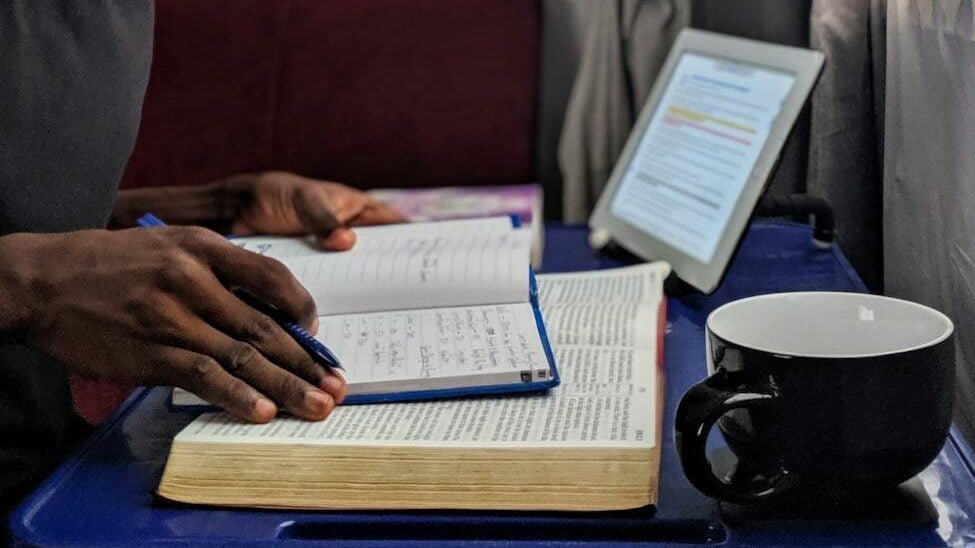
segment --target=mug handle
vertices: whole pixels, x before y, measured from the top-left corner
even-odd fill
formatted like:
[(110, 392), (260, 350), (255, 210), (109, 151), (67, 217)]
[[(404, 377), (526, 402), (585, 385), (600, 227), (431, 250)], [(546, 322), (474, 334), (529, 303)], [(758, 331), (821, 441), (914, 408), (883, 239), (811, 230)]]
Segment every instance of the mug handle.
[(675, 443), (681, 465), (689, 481), (699, 490), (708, 496), (740, 504), (751, 504), (773, 498), (787, 491), (795, 484), (796, 476), (783, 468), (768, 480), (751, 489), (721, 480), (716, 476), (706, 455), (706, 443), (708, 435), (715, 422), (724, 414), (734, 409), (759, 408), (772, 405), (779, 396), (772, 387), (750, 388), (745, 392), (733, 389), (728, 372), (720, 368), (716, 373), (690, 388), (681, 399), (676, 412), (675, 427)]

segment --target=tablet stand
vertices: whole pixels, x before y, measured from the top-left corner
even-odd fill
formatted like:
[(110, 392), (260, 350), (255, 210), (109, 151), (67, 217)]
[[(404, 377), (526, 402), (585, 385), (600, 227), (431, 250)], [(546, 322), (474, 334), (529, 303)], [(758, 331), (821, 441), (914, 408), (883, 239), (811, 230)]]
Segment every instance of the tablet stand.
[[(819, 249), (825, 249), (831, 247), (835, 238), (835, 218), (832, 208), (823, 198), (805, 194), (790, 194), (786, 195), (764, 195), (755, 208), (753, 217), (798, 217), (811, 218), (813, 225), (812, 244)], [(594, 231), (590, 235), (589, 241), (591, 247), (626, 264), (636, 264), (645, 261), (613, 240), (606, 231)], [(664, 291), (668, 296), (681, 297), (696, 290), (672, 272), (664, 282)]]
[(823, 198), (805, 194), (788, 194), (786, 195), (764, 195), (755, 207), (754, 216), (759, 217), (779, 217), (783, 216), (812, 217), (814, 229), (813, 236), (813, 244), (818, 248), (827, 248), (831, 246), (835, 237), (835, 220), (832, 208)]

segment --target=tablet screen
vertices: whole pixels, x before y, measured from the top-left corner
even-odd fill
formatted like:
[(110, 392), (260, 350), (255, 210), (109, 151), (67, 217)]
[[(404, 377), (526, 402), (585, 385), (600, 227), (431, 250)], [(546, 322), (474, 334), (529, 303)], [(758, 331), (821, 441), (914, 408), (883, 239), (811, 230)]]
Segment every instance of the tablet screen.
[(794, 74), (769, 67), (687, 52), (680, 57), (660, 100), (622, 178), (610, 206), (613, 215), (646, 233), (650, 234), (703, 263), (710, 262), (760, 153), (796, 79)]

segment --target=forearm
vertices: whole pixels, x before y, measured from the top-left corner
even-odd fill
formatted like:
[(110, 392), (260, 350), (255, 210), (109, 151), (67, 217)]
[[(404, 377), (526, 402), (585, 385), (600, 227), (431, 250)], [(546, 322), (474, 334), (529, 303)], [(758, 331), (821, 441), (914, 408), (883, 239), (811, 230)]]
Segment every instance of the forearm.
[(109, 224), (113, 228), (135, 227), (137, 219), (146, 213), (151, 212), (173, 225), (197, 225), (211, 227), (221, 227), (231, 222), (239, 212), (239, 199), (229, 191), (226, 180), (203, 185), (183, 187), (158, 187), (122, 190), (118, 193)]
[(0, 237), (0, 344), (22, 340), (25, 332), (27, 330), (32, 308), (30, 303), (34, 288), (30, 273), (34, 256), (33, 241), (44, 236), (32, 234), (19, 233)]

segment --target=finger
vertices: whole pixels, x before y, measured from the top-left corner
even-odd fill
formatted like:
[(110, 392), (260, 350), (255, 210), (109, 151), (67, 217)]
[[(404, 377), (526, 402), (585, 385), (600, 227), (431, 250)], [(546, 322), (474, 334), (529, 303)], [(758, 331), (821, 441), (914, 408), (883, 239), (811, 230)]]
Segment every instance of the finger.
[(242, 380), (231, 375), (211, 357), (181, 348), (168, 347), (164, 352), (162, 361), (156, 364), (162, 383), (186, 389), (214, 405), (243, 420), (260, 423), (268, 422), (276, 415), (278, 408), (272, 401)]
[(351, 249), (355, 244), (357, 240), (356, 234), (351, 230), (347, 228), (337, 228), (331, 232), (328, 236), (320, 240), (320, 244), (325, 249), (333, 251), (345, 251)]
[(338, 183), (318, 182), (303, 189), (303, 191), (316, 194), (315, 199), (324, 201), (341, 225), (347, 225), (349, 221), (357, 215), (374, 200), (363, 192)]
[(320, 239), (326, 238), (335, 230), (342, 226), (342, 221), (338, 218), (333, 210), (333, 204), (329, 203), (328, 195), (324, 188), (320, 188), (316, 185), (300, 186), (293, 195), (293, 203), (296, 214), (305, 229), (314, 236)]
[[(245, 342), (255, 348), (273, 364), (290, 372), (314, 386), (327, 392), (339, 402), (344, 395), (344, 379), (329, 381), (331, 370), (318, 363), (275, 321), (232, 294), (212, 275), (205, 275), (194, 284), (189, 284), (181, 290), (191, 311), (213, 327), (237, 340)], [(185, 325), (183, 331), (190, 330)]]
[(311, 420), (321, 420), (327, 417), (335, 407), (335, 400), (326, 392), (315, 387), (291, 373), (273, 364), (255, 348), (247, 343), (223, 336), (215, 329), (211, 334), (213, 338), (205, 343), (213, 348), (214, 358), (232, 375), (239, 378), (263, 392), (289, 412), (296, 416)]
[(199, 320), (186, 331), (193, 334), (182, 343), (190, 350), (211, 357), (229, 374), (243, 381), (266, 395), (289, 412), (297, 416), (312, 420), (325, 419), (335, 406), (335, 400), (327, 393), (317, 388), (285, 369), (274, 364), (256, 348), (247, 342), (235, 339)]
[(375, 202), (362, 210), (357, 216), (350, 220), (349, 224), (352, 226), (357, 226), (379, 224), (383, 224), (404, 223), (408, 220), (400, 213), (394, 209), (381, 203)]
[(347, 381), (337, 372), (332, 370), (326, 378), (322, 388), (331, 395), (337, 404), (342, 404), (347, 394)]
[(317, 318), (315, 303), (310, 294), (281, 262), (237, 247), (214, 233), (215, 240), (208, 235), (193, 230), (183, 235), (183, 246), (202, 259), (224, 286), (234, 289), (242, 289), (254, 297), (280, 310), (283, 314), (309, 329), (313, 327)]

